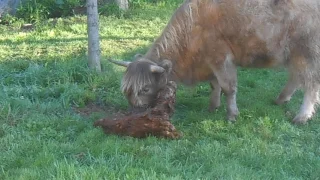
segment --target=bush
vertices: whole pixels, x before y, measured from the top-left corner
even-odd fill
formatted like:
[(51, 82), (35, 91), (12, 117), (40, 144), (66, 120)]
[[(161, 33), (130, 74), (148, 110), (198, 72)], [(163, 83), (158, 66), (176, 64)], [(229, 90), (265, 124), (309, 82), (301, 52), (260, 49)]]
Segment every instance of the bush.
[[(15, 19), (21, 19), (29, 23), (39, 23), (44, 20), (50, 18), (64, 17), (76, 14), (82, 14), (86, 12), (85, 6), (86, 4), (86, 0), (21, 0), (23, 2), (17, 10), (15, 18), (4, 19), (0, 20), (0, 24), (11, 24)], [(141, 9), (146, 8), (151, 6), (149, 5), (163, 7), (176, 6), (184, 0), (128, 0), (129, 2), (130, 9)], [(114, 0), (98, 0), (98, 4), (99, 12), (102, 15), (108, 16), (112, 15), (118, 17), (128, 17), (132, 11), (124, 11), (120, 9), (115, 3), (109, 3)]]
[(17, 10), (17, 15), (16, 13), (17, 18), (21, 18), (28, 22), (40, 22), (40, 21), (48, 18), (52, 18), (66, 16), (72, 15), (73, 13), (72, 9), (78, 6), (83, 5), (85, 4), (85, 0), (44, 0), (46, 1), (40, 0), (25, 0), (20, 6)]

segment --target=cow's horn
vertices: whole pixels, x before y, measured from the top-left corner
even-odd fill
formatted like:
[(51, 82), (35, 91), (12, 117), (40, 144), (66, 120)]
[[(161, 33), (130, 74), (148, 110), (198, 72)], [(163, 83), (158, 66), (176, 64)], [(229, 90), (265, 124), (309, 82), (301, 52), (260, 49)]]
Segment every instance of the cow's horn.
[(154, 73), (162, 73), (166, 70), (160, 66), (155, 65), (151, 65), (150, 68), (151, 72)]
[(118, 61), (110, 59), (108, 60), (113, 63), (121, 66), (128, 67), (129, 66), (131, 62), (123, 61)]

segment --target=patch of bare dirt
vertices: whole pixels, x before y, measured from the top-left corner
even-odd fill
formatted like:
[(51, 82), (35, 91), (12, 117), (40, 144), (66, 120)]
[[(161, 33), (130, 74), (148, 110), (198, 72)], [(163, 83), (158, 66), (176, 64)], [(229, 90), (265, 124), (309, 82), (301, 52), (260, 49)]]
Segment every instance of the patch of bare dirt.
[(116, 108), (111, 106), (99, 105), (92, 102), (92, 103), (87, 104), (85, 107), (72, 107), (73, 111), (80, 115), (85, 117), (89, 117), (94, 113), (100, 113), (105, 115), (106, 116), (112, 114), (123, 114), (121, 110), (117, 110)]

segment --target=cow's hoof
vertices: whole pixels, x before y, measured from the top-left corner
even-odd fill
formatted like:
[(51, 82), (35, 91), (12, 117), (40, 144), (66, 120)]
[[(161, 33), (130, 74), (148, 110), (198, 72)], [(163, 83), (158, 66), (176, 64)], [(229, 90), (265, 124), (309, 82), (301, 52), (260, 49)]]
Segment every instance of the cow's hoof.
[(234, 117), (228, 116), (227, 119), (228, 122), (232, 123), (236, 122), (236, 117)]
[(301, 125), (306, 124), (309, 119), (309, 117), (307, 116), (296, 116), (292, 121), (293, 124)]
[(239, 113), (239, 111), (234, 112), (236, 113), (229, 113), (227, 116), (228, 123), (229, 122), (236, 122), (236, 119)]
[(212, 103), (209, 105), (209, 110), (208, 108), (209, 112), (213, 112), (217, 110), (220, 106), (220, 104)]
[(288, 100), (280, 99), (282, 98), (278, 98), (272, 102), (276, 105), (280, 105), (284, 104), (288, 102)]

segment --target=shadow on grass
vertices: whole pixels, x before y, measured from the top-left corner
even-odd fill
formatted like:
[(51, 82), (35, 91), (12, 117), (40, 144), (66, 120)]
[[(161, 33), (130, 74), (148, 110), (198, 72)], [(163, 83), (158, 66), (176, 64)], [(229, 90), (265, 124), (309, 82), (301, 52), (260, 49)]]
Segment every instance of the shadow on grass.
[[(19, 45), (24, 43), (41, 44), (52, 43), (67, 42), (82, 41), (86, 41), (87, 43), (87, 37), (82, 37), (84, 38), (51, 38), (39, 40), (31, 39), (14, 41), (7, 39), (0, 41), (0, 45), (8, 45), (6, 44), (15, 45)], [(154, 40), (155, 37), (148, 36), (130, 37), (112, 36), (100, 36), (100, 40), (137, 40), (137, 39), (141, 40), (150, 41), (150, 42)]]

